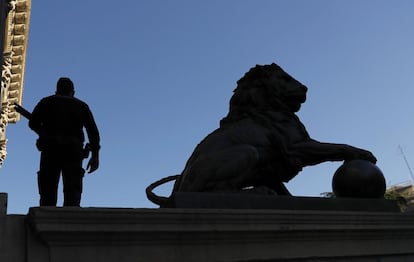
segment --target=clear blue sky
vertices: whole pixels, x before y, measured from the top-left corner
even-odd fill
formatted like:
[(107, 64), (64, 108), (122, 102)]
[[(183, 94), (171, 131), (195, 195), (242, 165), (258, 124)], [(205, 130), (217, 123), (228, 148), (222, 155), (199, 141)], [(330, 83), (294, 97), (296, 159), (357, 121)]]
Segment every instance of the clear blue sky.
[[(33, 2), (32, 8), (23, 100), (23, 105), (31, 111), (40, 98), (54, 93), (56, 80), (61, 76), (71, 77), (75, 84), (77, 97), (89, 103), (101, 132), (102, 144), (100, 170), (85, 177), (82, 207), (156, 207), (147, 200), (144, 192), (147, 185), (163, 177), (180, 173), (197, 143), (218, 126), (220, 119), (227, 114), (229, 100), (238, 80), (248, 70), (257, 64), (276, 63), (309, 88), (307, 101), (299, 112), (299, 116), (313, 138), (323, 142), (345, 143), (371, 150), (375, 155), (389, 185), (409, 180), (409, 172), (397, 145), (402, 146), (409, 162), (414, 164), (414, 102), (414, 15), (414, 0), (390, 1), (282, 0), (138, 1), (67, 1), (43, 0)], [(0, 192), (9, 192), (8, 213), (26, 214), (29, 207), (38, 205), (37, 174), (40, 153), (35, 148), (36, 135), (27, 128), (27, 120), (23, 119), (16, 124), (7, 126), (8, 155), (0, 173)], [(331, 191), (331, 179), (340, 161), (307, 168), (287, 185), (293, 194), (303, 196), (319, 196), (321, 192)], [(171, 188), (167, 186), (157, 192), (167, 196)]]

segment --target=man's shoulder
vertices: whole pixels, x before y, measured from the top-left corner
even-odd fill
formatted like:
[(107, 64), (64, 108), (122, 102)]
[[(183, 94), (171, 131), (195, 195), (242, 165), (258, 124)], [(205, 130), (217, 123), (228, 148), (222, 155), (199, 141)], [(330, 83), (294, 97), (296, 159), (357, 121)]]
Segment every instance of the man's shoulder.
[(84, 106), (88, 106), (85, 102), (75, 97), (65, 96), (55, 95), (52, 95), (42, 98), (40, 102), (56, 102), (69, 103), (78, 104)]
[(56, 95), (52, 95), (44, 97), (38, 102), (37, 106), (41, 106), (49, 104), (56, 100)]
[(46, 112), (51, 110), (55, 112), (60, 112), (65, 108), (67, 108), (63, 111), (82, 112), (82, 114), (87, 114), (90, 110), (88, 104), (81, 100), (77, 98), (73, 97), (54, 95), (50, 95), (52, 96), (48, 96), (41, 99), (36, 107), (38, 110), (45, 111), (46, 109)]
[(49, 95), (51, 96), (47, 96), (41, 99), (40, 102), (45, 101), (47, 101), (55, 99), (56, 95)]
[(89, 107), (87, 103), (80, 99), (75, 97), (71, 97), (71, 98), (73, 102), (78, 104), (80, 108), (81, 107), (85, 109), (88, 109), (89, 111)]

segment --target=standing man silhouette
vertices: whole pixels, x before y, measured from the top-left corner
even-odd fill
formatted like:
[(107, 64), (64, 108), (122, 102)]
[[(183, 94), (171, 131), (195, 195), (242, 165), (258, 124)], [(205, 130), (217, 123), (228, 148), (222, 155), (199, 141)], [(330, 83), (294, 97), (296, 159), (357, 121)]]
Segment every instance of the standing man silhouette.
[(40, 166), (38, 173), (38, 183), (40, 198), (40, 206), (56, 206), (57, 200), (57, 194), (60, 175), (62, 175), (64, 196), (64, 206), (80, 206), (83, 183), (83, 178), (85, 171), (82, 167), (82, 163), (85, 153), (83, 145), (85, 138), (83, 129), (86, 129), (90, 147), (91, 157), (88, 162), (87, 167), (88, 173), (94, 172), (99, 166), (99, 159), (100, 139), (99, 132), (92, 114), (88, 105), (84, 102), (74, 97), (75, 92), (73, 83), (70, 78), (63, 77), (58, 80), (55, 94), (44, 98), (35, 106), (29, 121), (29, 127), (39, 135), (37, 142), (37, 147), (41, 151)]

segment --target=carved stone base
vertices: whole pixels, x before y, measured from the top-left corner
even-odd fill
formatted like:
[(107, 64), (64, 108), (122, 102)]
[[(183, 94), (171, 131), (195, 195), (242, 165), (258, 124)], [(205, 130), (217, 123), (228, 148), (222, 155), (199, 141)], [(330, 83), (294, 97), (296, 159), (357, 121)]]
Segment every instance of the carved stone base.
[(299, 210), (245, 209), (153, 209), (76, 208), (31, 208), (27, 220), (29, 224), (26, 260), (32, 262), (43, 261), (58, 262), (115, 261), (167, 261), (171, 262), (178, 261), (310, 261), (414, 261), (414, 214), (405, 214), (394, 212), (374, 212)]

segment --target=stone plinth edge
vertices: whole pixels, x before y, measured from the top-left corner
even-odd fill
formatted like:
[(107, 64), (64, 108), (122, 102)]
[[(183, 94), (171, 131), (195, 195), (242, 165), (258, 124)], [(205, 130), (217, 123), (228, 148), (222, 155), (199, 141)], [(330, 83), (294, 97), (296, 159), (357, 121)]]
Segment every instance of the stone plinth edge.
[(359, 198), (332, 198), (310, 197), (283, 196), (265, 195), (261, 195), (245, 193), (212, 193), (176, 192), (174, 195), (175, 207), (180, 208), (203, 208), (216, 209), (220, 208), (225, 209), (269, 209), (292, 210), (313, 210), (336, 211), (360, 211), (364, 212), (368, 211), (379, 212), (400, 212), (398, 202), (394, 200)]
[(28, 215), (28, 222), (36, 237), (48, 247), (50, 261), (188, 261), (283, 261), (296, 260), (305, 261), (309, 258), (327, 259), (338, 258), (356, 262), (355, 258), (414, 257), (414, 215), (388, 212), (367, 212), (296, 210), (200, 209), (124, 209), (102, 208), (31, 208)]

